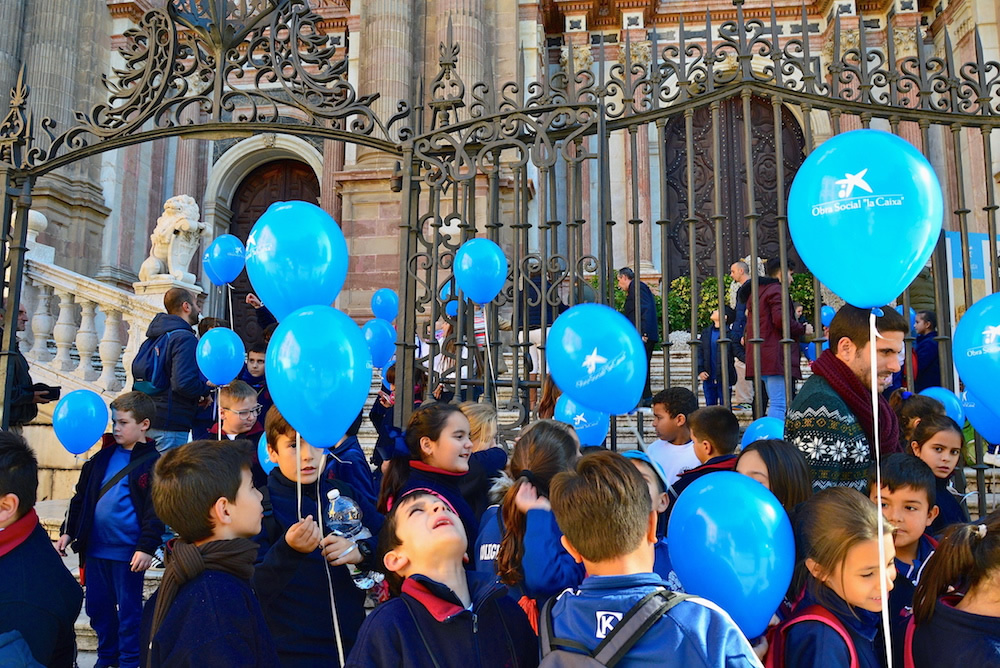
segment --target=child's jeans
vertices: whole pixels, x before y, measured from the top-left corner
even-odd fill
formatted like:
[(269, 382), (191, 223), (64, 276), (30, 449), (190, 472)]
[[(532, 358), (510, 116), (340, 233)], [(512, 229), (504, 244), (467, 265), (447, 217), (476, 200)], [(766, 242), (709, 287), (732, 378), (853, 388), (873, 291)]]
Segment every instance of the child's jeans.
[(140, 644), (140, 627), (142, 607), (143, 572), (135, 573), (130, 570), (130, 563), (98, 558), (88, 556), (86, 560), (86, 611), (98, 639), (97, 667), (116, 666), (123, 668), (135, 668), (139, 666)]
[(711, 379), (703, 381), (703, 388), (706, 406), (723, 405), (723, 391), (721, 383), (718, 379), (714, 380)]

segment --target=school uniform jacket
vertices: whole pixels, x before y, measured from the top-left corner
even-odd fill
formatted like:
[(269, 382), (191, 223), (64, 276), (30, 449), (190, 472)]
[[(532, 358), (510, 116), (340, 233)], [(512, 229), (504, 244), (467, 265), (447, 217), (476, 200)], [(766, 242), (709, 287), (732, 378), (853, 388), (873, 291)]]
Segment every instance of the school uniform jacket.
[[(826, 623), (815, 621), (804, 621), (788, 627), (785, 643), (785, 665), (791, 668), (850, 668), (849, 649), (838, 632)], [(880, 614), (852, 607), (831, 592), (832, 605), (824, 606), (837, 617), (848, 632), (853, 641), (860, 668), (884, 668), (885, 662), (884, 644), (882, 639)], [(817, 603), (808, 589), (791, 616), (797, 612)]]
[(934, 613), (930, 620), (914, 628), (912, 650), (915, 668), (968, 668), (1000, 665), (1000, 618), (967, 613), (954, 607), (961, 598), (957, 596), (945, 596), (937, 601)]

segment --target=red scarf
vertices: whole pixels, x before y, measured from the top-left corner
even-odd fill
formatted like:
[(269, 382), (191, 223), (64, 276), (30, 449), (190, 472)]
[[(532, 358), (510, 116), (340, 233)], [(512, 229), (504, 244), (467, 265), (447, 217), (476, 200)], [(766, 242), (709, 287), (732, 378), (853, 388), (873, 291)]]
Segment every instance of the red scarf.
[[(845, 402), (856, 418), (863, 430), (874, 453), (874, 420), (871, 401), (871, 389), (864, 384), (845, 363), (838, 358), (829, 350), (825, 350), (812, 365), (813, 372), (827, 381), (832, 388)], [(901, 452), (898, 418), (883, 396), (878, 394), (879, 422), (879, 438), (880, 448), (882, 456), (895, 452)]]
[(0, 531), (0, 558), (11, 552), (23, 543), (30, 535), (39, 523), (39, 521), (36, 511), (32, 508), (22, 517), (4, 529)]

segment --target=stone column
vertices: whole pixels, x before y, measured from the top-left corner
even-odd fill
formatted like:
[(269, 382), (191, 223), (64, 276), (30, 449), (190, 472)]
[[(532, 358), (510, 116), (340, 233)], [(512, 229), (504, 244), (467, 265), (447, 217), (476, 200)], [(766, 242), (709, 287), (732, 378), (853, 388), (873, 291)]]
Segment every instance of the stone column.
[[(205, 142), (194, 139), (178, 139), (176, 152), (174, 185), (173, 192), (164, 194), (169, 197), (174, 195), (189, 194), (195, 198), (201, 208), (205, 206), (201, 199), (206, 179), (204, 154)], [(196, 121), (200, 113), (190, 106), (183, 113), (181, 119), (182, 123), (192, 120)]]
[(448, 44), (448, 20), (452, 23), (452, 40), (461, 47), (458, 57), (458, 73), (466, 88), (464, 97), (467, 109), (472, 103), (472, 91), (474, 84), (484, 79), (485, 65), (485, 36), (482, 18), (484, 14), (484, 0), (439, 0), (437, 34), (437, 42)]
[(0, 26), (4, 27), (0, 32), (0, 91), (3, 95), (3, 113), (7, 111), (7, 96), (16, 81), (21, 64), (21, 57), (22, 47), (21, 42), (25, 0), (7, 0), (0, 4)]

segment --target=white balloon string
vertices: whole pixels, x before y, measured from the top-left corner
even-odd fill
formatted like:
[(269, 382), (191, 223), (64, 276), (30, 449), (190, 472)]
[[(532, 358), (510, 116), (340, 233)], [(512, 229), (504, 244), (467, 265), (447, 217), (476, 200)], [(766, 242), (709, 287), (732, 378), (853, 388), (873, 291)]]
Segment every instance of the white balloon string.
[(297, 465), (296, 478), (297, 500), (297, 516), (300, 521), (302, 518), (302, 507), (301, 470), (301, 439), (300, 435), (296, 430), (296, 459)]
[(483, 313), (484, 331), (484, 335), (486, 342), (486, 355), (488, 371), (491, 381), (491, 401), (495, 406), (497, 402), (496, 395), (497, 390), (496, 385), (497, 379), (493, 363), (491, 342), (488, 329), (488, 316), (484, 305)]
[[(339, 624), (339, 619), (335, 604), (335, 597), (329, 562), (326, 562), (324, 570), (326, 574), (333, 622), (333, 628), (341, 667), (345, 664), (343, 645)], [(318, 520), (324, 538), (329, 535), (325, 522), (322, 519), (323, 511), (321, 506), (322, 502), (320, 483), (320, 478), (323, 476), (318, 476), (316, 482), (317, 513), (319, 516)]]
[(881, 602), (881, 615), (887, 666), (893, 667), (892, 644), (888, 606), (888, 599), (886, 557), (883, 535), (885, 526), (882, 505), (881, 459), (880, 448), (877, 355), (877, 341), (879, 337), (876, 325), (876, 315), (874, 311), (869, 314), (870, 334), (870, 344), (871, 395), (873, 415), (873, 452), (876, 476), (876, 494), (879, 566), (879, 583)]
[(228, 296), (229, 312), (229, 319), (230, 329), (233, 330), (234, 328), (234, 319), (233, 298), (232, 294), (233, 292), (233, 288), (231, 284), (226, 284), (227, 292)]
[(215, 402), (217, 411), (218, 429), (218, 440), (221, 441), (222, 439), (222, 410), (220, 396), (220, 390), (221, 388), (217, 386), (215, 389)]

